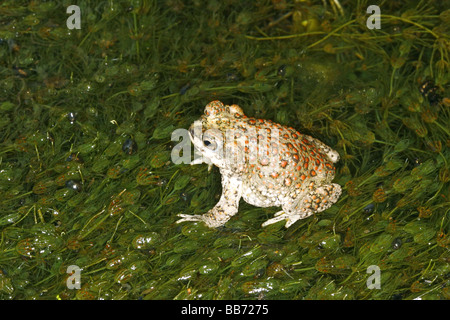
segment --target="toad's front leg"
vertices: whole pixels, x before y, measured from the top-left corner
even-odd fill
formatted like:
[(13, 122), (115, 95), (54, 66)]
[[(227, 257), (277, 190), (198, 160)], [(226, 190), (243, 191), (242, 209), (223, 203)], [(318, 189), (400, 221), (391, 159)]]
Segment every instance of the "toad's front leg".
[(234, 215), (238, 212), (239, 201), (242, 195), (242, 181), (240, 176), (232, 175), (222, 172), (222, 194), (220, 199), (216, 206), (214, 207), (205, 214), (201, 215), (197, 215), (177, 214), (183, 219), (178, 220), (177, 223), (188, 221), (204, 221), (207, 226), (211, 228), (216, 228), (222, 226)]

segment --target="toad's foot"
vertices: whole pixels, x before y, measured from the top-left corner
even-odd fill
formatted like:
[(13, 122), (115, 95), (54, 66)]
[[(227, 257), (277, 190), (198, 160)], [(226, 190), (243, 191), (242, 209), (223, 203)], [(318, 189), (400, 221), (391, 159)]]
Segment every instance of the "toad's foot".
[(298, 220), (303, 218), (299, 215), (288, 214), (283, 211), (280, 211), (274, 214), (275, 217), (268, 220), (262, 224), (262, 227), (279, 222), (280, 221), (286, 221), (285, 227), (288, 228)]
[(290, 227), (294, 223), (299, 219), (303, 219), (315, 213), (321, 212), (327, 209), (337, 201), (342, 192), (341, 186), (333, 183), (333, 184), (324, 185), (311, 191), (302, 198), (298, 203), (293, 206), (289, 205), (283, 206), (283, 210), (276, 213), (272, 219), (270, 219), (262, 224), (263, 227), (280, 221), (286, 220), (286, 228)]
[(239, 200), (241, 198), (242, 190), (242, 182), (239, 176), (234, 176), (222, 172), (222, 194), (218, 203), (204, 215), (194, 215), (178, 214), (183, 219), (178, 220), (177, 223), (188, 221), (203, 221), (209, 228), (216, 228), (222, 226), (234, 215), (238, 212)]
[(204, 221), (204, 216), (202, 215), (193, 215), (183, 214), (179, 214), (176, 216), (183, 218), (178, 220), (177, 219), (176, 223), (179, 223), (191, 221)]
[(237, 208), (232, 212), (228, 211), (226, 215), (225, 211), (219, 206), (217, 206), (209, 210), (206, 214), (200, 215), (196, 215), (178, 214), (178, 216), (182, 218), (176, 222), (179, 223), (189, 221), (203, 221), (208, 227), (212, 228), (216, 228), (224, 225), (231, 217), (235, 213), (237, 213)]
[(202, 221), (210, 228), (217, 228), (224, 225), (228, 220), (229, 219), (223, 220), (214, 219), (216, 218), (208, 213), (207, 214), (201, 215), (178, 214), (178, 216), (182, 218), (175, 222), (179, 223), (191, 221)]

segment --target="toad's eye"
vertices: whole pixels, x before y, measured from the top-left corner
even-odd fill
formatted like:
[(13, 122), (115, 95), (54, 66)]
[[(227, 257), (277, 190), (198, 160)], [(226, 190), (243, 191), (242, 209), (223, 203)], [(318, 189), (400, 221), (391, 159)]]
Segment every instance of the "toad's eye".
[(209, 139), (205, 139), (204, 138), (203, 143), (207, 148), (211, 150), (215, 150), (217, 147), (217, 143), (214, 141)]

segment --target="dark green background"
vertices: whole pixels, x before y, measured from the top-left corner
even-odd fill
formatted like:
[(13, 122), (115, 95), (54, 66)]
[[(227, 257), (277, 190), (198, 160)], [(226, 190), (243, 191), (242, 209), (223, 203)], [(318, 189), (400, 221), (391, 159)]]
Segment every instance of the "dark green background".
[[(443, 1), (381, 1), (381, 30), (366, 28), (368, 1), (341, 1), (342, 14), (331, 1), (198, 1), (1, 1), (0, 11), (0, 299), (430, 299), (449, 299), (449, 122), (449, 36), (450, 12)], [(215, 99), (240, 105), (248, 116), (270, 119), (315, 137), (339, 151), (340, 155), (335, 181), (343, 186), (343, 196), (329, 210), (300, 221), (287, 230), (282, 223), (260, 228), (279, 208), (257, 208), (241, 202), (239, 213), (219, 230), (208, 229), (200, 223), (175, 224), (177, 213), (203, 214), (215, 205), (221, 192), (219, 170), (208, 173), (206, 165), (174, 165), (170, 159), (172, 131), (187, 127), (202, 114), (205, 104)], [(81, 30), (68, 30), (66, 8), (73, 3), (81, 7)], [(81, 290), (66, 288), (67, 269), (71, 264), (81, 267)], [(381, 288), (369, 290), (367, 268), (373, 264), (381, 269)]]

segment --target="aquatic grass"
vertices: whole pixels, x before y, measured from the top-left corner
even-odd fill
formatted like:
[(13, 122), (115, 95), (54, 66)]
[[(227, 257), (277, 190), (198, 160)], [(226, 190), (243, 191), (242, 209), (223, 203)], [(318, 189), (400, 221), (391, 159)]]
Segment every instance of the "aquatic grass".
[[(343, 7), (343, 14), (329, 6), (283, 1), (262, 4), (231, 1), (205, 5), (195, 0), (190, 6), (178, 1), (147, 1), (130, 3), (125, 1), (80, 2), (83, 14), (82, 30), (67, 31), (65, 9), (54, 2), (5, 1), (0, 7), (5, 23), (0, 26), (0, 123), (0, 299), (250, 299), (448, 299), (448, 253), (449, 111), (443, 99), (448, 96), (448, 13), (435, 1), (407, 1), (401, 8), (390, 2), (382, 5), (381, 30), (367, 30), (364, 4)], [(175, 224), (177, 213), (201, 214), (213, 207), (220, 195), (220, 177), (217, 170), (207, 171), (206, 166), (174, 165), (169, 156), (174, 143), (169, 138), (175, 128), (186, 128), (201, 115), (205, 104), (214, 99), (240, 104), (249, 115), (281, 122), (316, 137), (338, 150), (341, 156), (335, 180), (345, 188), (339, 202), (326, 211), (300, 221), (287, 230), (280, 223), (263, 229), (259, 226), (278, 210), (242, 205), (239, 213), (220, 229), (212, 231), (200, 223)], [(66, 287), (68, 265), (82, 267), (82, 289), (72, 291)], [(381, 290), (367, 289), (367, 268), (373, 264), (381, 268)]]

